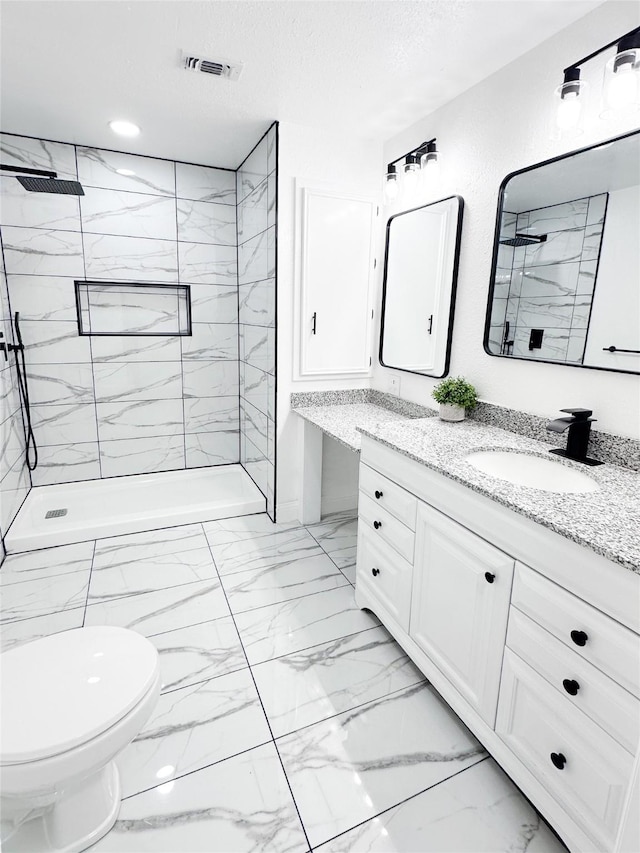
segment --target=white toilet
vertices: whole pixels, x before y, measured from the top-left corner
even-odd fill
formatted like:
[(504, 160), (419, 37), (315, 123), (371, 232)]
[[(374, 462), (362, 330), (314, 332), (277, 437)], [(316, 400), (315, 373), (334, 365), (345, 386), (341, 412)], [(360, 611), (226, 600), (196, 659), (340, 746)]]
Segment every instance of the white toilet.
[(121, 793), (115, 756), (136, 737), (154, 709), (161, 689), (158, 652), (149, 640), (131, 630), (115, 627), (78, 628), (34, 641), (0, 654), (1, 719), (0, 724), (0, 803), (2, 822), (2, 848), (5, 853), (74, 853), (85, 850), (110, 830), (118, 815)]

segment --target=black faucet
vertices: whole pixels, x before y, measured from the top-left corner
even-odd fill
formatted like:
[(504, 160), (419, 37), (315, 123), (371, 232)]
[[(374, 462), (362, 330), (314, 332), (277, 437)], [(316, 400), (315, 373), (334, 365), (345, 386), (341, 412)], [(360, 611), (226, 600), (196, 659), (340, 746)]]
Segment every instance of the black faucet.
[(587, 457), (587, 451), (590, 435), (591, 423), (597, 419), (591, 418), (592, 410), (580, 408), (567, 408), (560, 411), (567, 413), (571, 417), (559, 418), (549, 422), (546, 427), (548, 431), (561, 433), (568, 430), (566, 449), (553, 449), (549, 452), (592, 466), (603, 464), (595, 459)]

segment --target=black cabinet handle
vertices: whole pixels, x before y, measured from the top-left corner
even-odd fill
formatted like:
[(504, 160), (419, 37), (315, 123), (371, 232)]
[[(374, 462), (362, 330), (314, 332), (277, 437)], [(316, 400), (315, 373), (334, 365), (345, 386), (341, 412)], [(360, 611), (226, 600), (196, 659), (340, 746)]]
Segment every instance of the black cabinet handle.
[(565, 690), (569, 695), (575, 696), (578, 692), (580, 688), (579, 684), (576, 680), (572, 679), (564, 679), (562, 683)]
[(428, 334), (430, 335), (432, 334), (433, 322), (433, 314), (429, 316), (428, 325)]
[(550, 755), (550, 758), (553, 764), (557, 769), (562, 770), (564, 769), (566, 762), (566, 757), (561, 753), (556, 753), (552, 752)]
[(372, 568), (372, 575), (375, 577), (379, 575), (380, 574), (380, 570), (377, 568)]
[(380, 528), (382, 526), (382, 522), (378, 521), (374, 521), (373, 524), (373, 525), (376, 530)]
[(495, 574), (486, 571), (484, 576), (487, 582), (491, 584), (494, 583), (495, 579)]
[(377, 490), (374, 492), (376, 500), (377, 499), (381, 499), (383, 495), (383, 492), (378, 490)]
[(588, 639), (588, 635), (584, 631), (580, 630), (571, 630), (570, 634), (572, 641), (577, 645), (581, 647), (585, 646)]
[(312, 316), (312, 324), (313, 322), (312, 329), (312, 334), (316, 336), (316, 334), (317, 312), (314, 312)]

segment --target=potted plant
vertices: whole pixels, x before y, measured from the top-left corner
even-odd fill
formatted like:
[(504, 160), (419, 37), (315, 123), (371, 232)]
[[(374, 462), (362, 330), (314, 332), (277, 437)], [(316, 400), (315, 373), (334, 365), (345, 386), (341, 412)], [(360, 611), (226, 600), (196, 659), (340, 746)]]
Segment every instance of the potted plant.
[(462, 377), (448, 377), (439, 383), (434, 389), (432, 393), (433, 398), (439, 403), (439, 417), (446, 421), (461, 421), (465, 418), (465, 410), (471, 410), (477, 405), (477, 394), (475, 388)]

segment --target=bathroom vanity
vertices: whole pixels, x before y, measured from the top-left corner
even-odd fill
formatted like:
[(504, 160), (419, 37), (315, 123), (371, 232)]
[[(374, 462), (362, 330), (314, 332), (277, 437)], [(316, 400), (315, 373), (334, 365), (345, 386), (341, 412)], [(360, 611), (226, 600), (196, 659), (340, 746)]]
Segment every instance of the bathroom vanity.
[[(433, 418), (362, 427), (356, 602), (375, 613), (443, 697), (558, 832), (572, 851), (639, 851), (640, 618), (640, 550), (638, 518), (638, 474), (610, 464), (587, 470), (595, 489), (578, 495), (528, 488), (478, 471), (466, 458), (473, 452), (502, 450), (548, 461), (548, 448), (539, 442), (478, 423), (448, 424)], [(584, 466), (556, 461), (573, 473)]]

